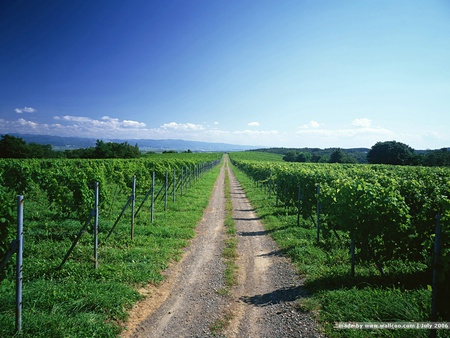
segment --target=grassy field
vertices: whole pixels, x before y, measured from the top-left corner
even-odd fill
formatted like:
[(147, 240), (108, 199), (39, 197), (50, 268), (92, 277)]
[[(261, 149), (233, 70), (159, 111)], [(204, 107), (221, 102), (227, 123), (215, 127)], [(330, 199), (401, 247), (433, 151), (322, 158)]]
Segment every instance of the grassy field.
[(15, 291), (11, 269), (7, 269), (7, 278), (0, 283), (0, 337), (115, 337), (122, 330), (121, 325), (127, 318), (127, 311), (142, 297), (137, 290), (148, 283), (156, 284), (163, 279), (161, 273), (171, 261), (176, 261), (181, 257), (182, 249), (194, 235), (194, 229), (200, 220), (209, 200), (219, 169), (217, 167), (202, 176), (199, 181), (191, 185), (175, 203), (170, 203), (167, 211), (162, 210), (164, 203), (157, 204), (152, 224), (148, 207), (140, 212), (136, 220), (134, 240), (130, 240), (130, 211), (128, 210), (109, 239), (104, 241), (109, 230), (129, 197), (124, 193), (115, 196), (111, 212), (102, 214), (99, 226), (99, 252), (98, 269), (94, 270), (93, 255), (93, 241), (92, 228), (85, 232), (66, 263), (59, 270), (58, 267), (81, 226), (79, 221), (58, 217), (47, 207), (45, 195), (40, 198), (38, 194), (26, 200), (25, 207), (28, 212), (25, 221), (25, 237), (23, 299), (23, 331), (14, 335)]
[[(235, 174), (270, 235), (276, 240), (283, 253), (291, 258), (301, 276), (306, 277), (306, 284), (310, 296), (298, 300), (298, 311), (312, 311), (324, 327), (326, 335), (330, 337), (365, 337), (369, 336), (384, 337), (429, 337), (429, 330), (364, 330), (334, 329), (334, 323), (339, 322), (428, 322), (431, 308), (431, 293), (428, 286), (431, 279), (431, 273), (424, 264), (399, 261), (392, 262), (386, 268), (386, 276), (381, 276), (374, 264), (357, 264), (355, 277), (350, 276), (349, 238), (342, 234), (339, 240), (334, 236), (316, 243), (316, 228), (311, 221), (302, 219), (298, 227), (296, 211), (275, 206), (275, 197), (268, 198), (266, 193), (255, 185), (248, 177), (237, 169), (233, 168)], [(440, 330), (437, 337), (450, 337), (450, 330)]]

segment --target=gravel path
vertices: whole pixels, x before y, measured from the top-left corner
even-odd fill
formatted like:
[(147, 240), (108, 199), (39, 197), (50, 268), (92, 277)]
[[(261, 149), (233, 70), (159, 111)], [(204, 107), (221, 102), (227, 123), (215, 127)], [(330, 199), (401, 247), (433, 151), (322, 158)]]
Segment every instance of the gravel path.
[(302, 281), (296, 274), (288, 259), (280, 255), (280, 250), (264, 229), (261, 222), (246, 197), (245, 193), (230, 170), (229, 172), (234, 215), (238, 234), (238, 250), (239, 282), (233, 293), (236, 303), (235, 317), (226, 333), (226, 337), (324, 337), (317, 331), (317, 325), (309, 314), (298, 312), (295, 308), (295, 301), (307, 295)]
[[(160, 286), (141, 291), (151, 294), (144, 302), (138, 304), (131, 313), (130, 320), (127, 324), (128, 330), (123, 333), (122, 337), (249, 337), (322, 337), (310, 315), (296, 311), (294, 305), (295, 301), (306, 294), (302, 282), (295, 273), (287, 259), (279, 255), (279, 250), (273, 240), (268, 236), (227, 164), (223, 165), (215, 185), (209, 205), (205, 210), (203, 219), (196, 229), (196, 235), (179, 263), (168, 269), (166, 279)], [(223, 296), (217, 292), (224, 287), (222, 248), (225, 237), (224, 222), (225, 210), (224, 181), (226, 169), (230, 177), (233, 212), (238, 232), (238, 249), (239, 257), (237, 261), (239, 268), (238, 285), (231, 290), (231, 295)], [(222, 333), (212, 333), (210, 328), (226, 314), (231, 314), (232, 319)]]

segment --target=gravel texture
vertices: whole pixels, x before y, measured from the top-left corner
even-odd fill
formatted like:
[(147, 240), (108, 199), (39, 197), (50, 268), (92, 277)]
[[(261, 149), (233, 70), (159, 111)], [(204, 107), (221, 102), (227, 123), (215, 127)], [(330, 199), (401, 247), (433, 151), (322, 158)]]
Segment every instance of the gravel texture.
[[(280, 255), (278, 247), (265, 231), (244, 193), (225, 161), (215, 185), (209, 205), (205, 210), (203, 218), (196, 230), (196, 236), (190, 244), (180, 262), (167, 270), (165, 281), (156, 287), (149, 287), (141, 292), (150, 294), (146, 300), (136, 305), (130, 315), (130, 319), (122, 337), (271, 337), (323, 337), (310, 314), (298, 312), (295, 307), (295, 302), (306, 294), (302, 281), (295, 273), (289, 261)], [(238, 260), (239, 272), (238, 283), (227, 296), (221, 295), (218, 291), (224, 288), (224, 268), (222, 252), (225, 235), (224, 223), (225, 213), (224, 178), (226, 169), (229, 173), (234, 216), (238, 233)], [(212, 332), (210, 328), (227, 314), (231, 316), (231, 321), (219, 332)]]

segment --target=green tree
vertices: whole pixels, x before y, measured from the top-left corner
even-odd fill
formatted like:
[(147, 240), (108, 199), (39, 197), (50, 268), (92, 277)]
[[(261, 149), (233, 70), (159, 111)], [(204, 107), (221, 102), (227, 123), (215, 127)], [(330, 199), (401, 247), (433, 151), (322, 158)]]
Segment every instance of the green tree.
[(367, 155), (367, 159), (369, 163), (374, 164), (384, 164), (407, 165), (414, 165), (418, 164), (419, 160), (418, 156), (414, 153), (414, 149), (403, 143), (395, 141), (386, 141), (384, 142), (377, 142), (370, 150)]
[(310, 162), (311, 160), (311, 154), (306, 152), (301, 152), (297, 154), (296, 158), (296, 162)]
[(284, 155), (283, 160), (287, 162), (296, 162), (297, 155), (296, 151), (292, 150), (290, 151), (289, 151)]
[(332, 152), (330, 156), (329, 163), (343, 163), (345, 155), (344, 151), (342, 149), (338, 148)]
[(140, 152), (137, 143), (135, 146), (131, 146), (128, 142), (121, 143), (109, 142), (105, 143), (105, 142), (101, 140), (97, 140), (95, 149), (92, 154), (94, 158), (136, 158), (140, 156)]
[(0, 158), (24, 158), (28, 157), (29, 153), (28, 148), (25, 141), (21, 138), (15, 137), (11, 135), (2, 135), (0, 142)]
[(423, 156), (423, 165), (430, 166), (450, 166), (450, 150), (449, 152), (447, 148), (441, 148), (443, 149), (431, 151), (427, 153)]
[(28, 144), (21, 138), (10, 135), (2, 135), (2, 139), (0, 141), (0, 157), (5, 158), (51, 158), (58, 157), (59, 153), (53, 150), (50, 144), (43, 145), (32, 142)]
[(355, 158), (348, 154), (342, 149), (341, 148), (337, 148), (330, 154), (329, 163), (355, 163), (357, 162)]

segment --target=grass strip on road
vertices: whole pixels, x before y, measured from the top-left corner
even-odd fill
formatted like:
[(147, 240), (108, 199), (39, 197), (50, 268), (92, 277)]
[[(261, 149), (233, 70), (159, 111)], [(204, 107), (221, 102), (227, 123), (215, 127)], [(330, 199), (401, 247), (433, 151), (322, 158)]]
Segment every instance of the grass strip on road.
[[(233, 215), (233, 209), (230, 191), (230, 183), (227, 169), (225, 169), (225, 183), (224, 187), (225, 197), (225, 219), (224, 223), (226, 230), (226, 237), (222, 254), (225, 265), (224, 275), (225, 279), (225, 286), (217, 292), (224, 296), (229, 296), (231, 288), (237, 284), (238, 268), (236, 261), (238, 256), (237, 249), (236, 224)], [(216, 335), (225, 329), (233, 318), (233, 314), (230, 309), (226, 309), (221, 317), (210, 326), (211, 332)]]

